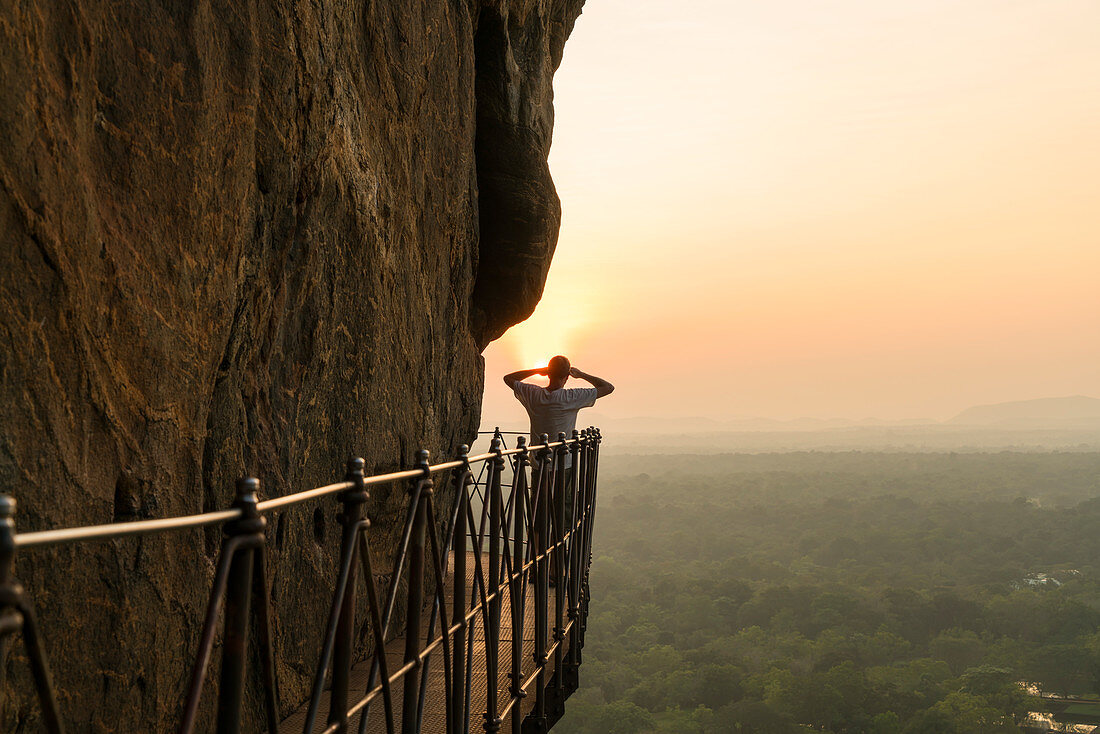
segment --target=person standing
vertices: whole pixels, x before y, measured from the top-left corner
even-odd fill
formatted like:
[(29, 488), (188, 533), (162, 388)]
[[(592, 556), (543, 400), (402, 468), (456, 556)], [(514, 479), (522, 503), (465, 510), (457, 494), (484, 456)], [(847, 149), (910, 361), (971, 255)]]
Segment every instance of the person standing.
[[(594, 405), (596, 400), (613, 392), (614, 386), (606, 380), (572, 367), (567, 357), (559, 355), (552, 358), (546, 367), (516, 371), (504, 376), (504, 380), (527, 411), (530, 421), (531, 445), (541, 445), (543, 433), (553, 442), (562, 433), (571, 438), (576, 426), (577, 416), (580, 410)], [(563, 463), (565, 496), (561, 505), (557, 505), (563, 513), (564, 524), (567, 528), (573, 521), (573, 470), (571, 453), (566, 452)], [(532, 490), (537, 495), (542, 475), (538, 454), (533, 459), (534, 466)], [(593, 387), (573, 388), (564, 387), (570, 377), (587, 381)], [(547, 376), (550, 384), (545, 387), (525, 382), (527, 378), (537, 375)], [(536, 515), (535, 527), (542, 527), (540, 516)], [(528, 581), (535, 584), (535, 577), (533, 573)], [(549, 584), (554, 587), (554, 581), (550, 578)]]
[[(541, 444), (541, 434), (546, 434), (553, 442), (560, 433), (571, 436), (576, 427), (577, 415), (580, 410), (594, 405), (596, 400), (613, 392), (614, 386), (606, 380), (586, 373), (572, 366), (568, 358), (560, 355), (552, 358), (546, 367), (517, 371), (504, 376), (504, 381), (513, 391), (515, 396), (527, 411), (530, 421), (531, 445)], [(538, 375), (549, 376), (550, 383), (545, 387), (525, 382), (527, 378)], [(570, 377), (587, 381), (593, 387), (573, 388), (564, 388)]]

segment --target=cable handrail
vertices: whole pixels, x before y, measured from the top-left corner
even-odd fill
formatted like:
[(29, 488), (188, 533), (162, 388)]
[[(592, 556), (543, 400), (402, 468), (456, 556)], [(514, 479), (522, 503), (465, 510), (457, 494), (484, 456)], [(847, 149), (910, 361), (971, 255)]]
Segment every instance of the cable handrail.
[[(13, 540), (17, 549), (60, 545), (73, 542), (103, 540), (210, 526), (244, 518), (243, 510), (237, 508), (179, 516), (16, 533)], [(539, 452), (580, 442), (576, 437), (565, 440), (486, 453), (444, 462), (423, 468), (418, 468), (365, 477), (363, 481), (364, 486), (374, 486), (455, 469), (464, 465), (481, 463), (495, 458), (516, 455), (523, 452)], [(296, 505), (321, 497), (352, 489), (356, 483), (343, 481), (257, 502), (256, 509), (261, 514)], [(519, 432), (499, 432), (510, 434), (527, 435)]]

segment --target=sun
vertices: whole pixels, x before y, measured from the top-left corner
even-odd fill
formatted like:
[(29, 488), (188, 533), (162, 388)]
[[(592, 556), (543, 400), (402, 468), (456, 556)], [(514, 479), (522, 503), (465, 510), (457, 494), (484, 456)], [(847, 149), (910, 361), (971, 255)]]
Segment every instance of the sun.
[(526, 320), (508, 330), (497, 343), (514, 369), (545, 367), (553, 356), (560, 355), (575, 358), (574, 352), (586, 342), (586, 338), (597, 325), (598, 315), (602, 312), (600, 295), (588, 285), (551, 274), (541, 301), (533, 314)]
[(501, 345), (509, 355), (513, 364), (530, 368), (546, 367), (552, 356), (559, 354), (569, 355), (570, 348), (575, 342), (576, 333), (583, 324), (580, 320), (563, 319), (556, 315), (547, 314), (537, 311), (532, 317), (508, 331), (501, 339)]

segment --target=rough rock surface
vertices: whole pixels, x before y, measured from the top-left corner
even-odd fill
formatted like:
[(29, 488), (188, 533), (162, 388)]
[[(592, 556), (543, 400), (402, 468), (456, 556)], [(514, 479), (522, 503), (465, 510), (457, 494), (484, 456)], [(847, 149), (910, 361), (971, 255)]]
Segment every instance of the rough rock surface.
[[(6, 0), (0, 4), (0, 489), (19, 498), (21, 531), (162, 516), (227, 507), (237, 475), (256, 474), (270, 497), (339, 479), (348, 454), (365, 455), (371, 471), (409, 464), (417, 447), (445, 451), (471, 438), (479, 420), (483, 346), (535, 308), (555, 243), (560, 209), (546, 165), (553, 123), (551, 79), (583, 0), (361, 0), (205, 0), (167, 3), (156, 0)], [(177, 721), (217, 551), (217, 535), (191, 532), (19, 553), (15, 572), (36, 598), (63, 712), (71, 731), (166, 731)], [(335, 508), (319, 503), (283, 514), (270, 530), (280, 704), (286, 712), (306, 697), (335, 568)], [(0, 731), (37, 731), (41, 723), (18, 645), (4, 663)], [(382, 552), (392, 547), (403, 495), (395, 488), (373, 493), (371, 512)], [(253, 688), (247, 717), (255, 729), (257, 697)]]

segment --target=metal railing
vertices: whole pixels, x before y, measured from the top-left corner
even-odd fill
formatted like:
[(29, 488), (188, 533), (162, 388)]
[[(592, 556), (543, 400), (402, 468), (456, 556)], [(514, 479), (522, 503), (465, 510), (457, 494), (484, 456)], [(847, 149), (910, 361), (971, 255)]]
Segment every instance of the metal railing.
[[(457, 459), (430, 466), (427, 451), (418, 452), (414, 469), (366, 477), (363, 458), (352, 459), (341, 482), (258, 502), (259, 480), (240, 479), (231, 509), (181, 517), (22, 533), (15, 532), (15, 499), (0, 495), (0, 640), (5, 646), (21, 635), (46, 730), (55, 734), (65, 730), (46, 655), (48, 633), (36, 620), (31, 595), (15, 580), (15, 551), (219, 525), (224, 534), (177, 731), (187, 734), (195, 730), (221, 619), (221, 666), (213, 717), (218, 734), (240, 732), (250, 641), (259, 651), (266, 729), (273, 734), (281, 728), (275, 672), (266, 528), (268, 516), (319, 498), (338, 502), (341, 533), (338, 571), (302, 730), (306, 734), (348, 732), (356, 721), (358, 734), (379, 728), (369, 717), (372, 704), (381, 698), (384, 731), (406, 734), (440, 730), (423, 728), (426, 702), (443, 709), (446, 734), (470, 732), (472, 687), (483, 678), (485, 707), (476, 728), (497, 733), (508, 722), (512, 734), (547, 731), (564, 711), (564, 701), (577, 686), (589, 601), (588, 581), (601, 435), (593, 428), (529, 447), (520, 435), (513, 449), (506, 448), (501, 430), (495, 430), (489, 452), (470, 457), (464, 445)], [(408, 481), (408, 500), (400, 541), (384, 593), (377, 588), (366, 512), (370, 486)], [(373, 651), (358, 666), (369, 666), (365, 687), (351, 691), (358, 583), (365, 586)], [(389, 671), (385, 647), (398, 630), (394, 621), (401, 578), (405, 577), (403, 643), (400, 667)], [(442, 528), (433, 490), (440, 474), (450, 479), (454, 497)], [(533, 655), (525, 661), (523, 647), (528, 601), (533, 596)], [(429, 685), (429, 666), (439, 650), (445, 675), (442, 690)], [(502, 656), (501, 622), (506, 599), (512, 633)], [(475, 653), (484, 655), (484, 676), (473, 671)], [(502, 667), (509, 671), (503, 696), (499, 683)], [(327, 680), (328, 715), (320, 721)], [(533, 690), (533, 705), (523, 699)]]

